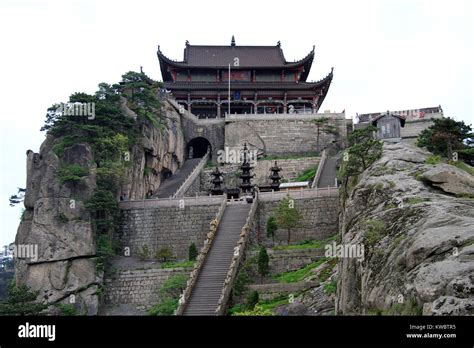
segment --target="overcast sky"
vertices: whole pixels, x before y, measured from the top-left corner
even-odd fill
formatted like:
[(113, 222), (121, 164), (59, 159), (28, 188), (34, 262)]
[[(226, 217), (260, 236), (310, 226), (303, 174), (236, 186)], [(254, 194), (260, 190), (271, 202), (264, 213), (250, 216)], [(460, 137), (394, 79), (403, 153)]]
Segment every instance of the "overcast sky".
[(321, 110), (346, 111), (347, 116), (363, 113), (390, 110), (412, 109), (441, 105), (446, 115), (473, 124), (473, 1), (362, 1), (260, 1), (256, 0), (186, 1), (42, 1), (0, 0), (0, 96), (1, 100), (0, 199), (0, 246), (13, 241), (19, 222), (21, 206), (10, 208), (7, 199), (19, 187), (26, 187), (26, 150), (31, 149), (37, 153), (45, 135), (38, 131), (43, 124), (47, 107), (56, 102), (66, 101), (70, 94), (77, 91), (93, 93), (100, 82), (117, 83), (123, 73), (132, 70), (138, 71), (141, 65), (150, 77), (161, 80), (156, 52), (158, 43), (169, 58), (181, 60), (186, 39), (192, 44), (228, 45), (233, 34), (237, 45), (274, 45), (280, 40), (287, 61), (300, 60), (316, 45), (316, 56), (308, 80), (320, 80), (334, 67), (334, 78)]

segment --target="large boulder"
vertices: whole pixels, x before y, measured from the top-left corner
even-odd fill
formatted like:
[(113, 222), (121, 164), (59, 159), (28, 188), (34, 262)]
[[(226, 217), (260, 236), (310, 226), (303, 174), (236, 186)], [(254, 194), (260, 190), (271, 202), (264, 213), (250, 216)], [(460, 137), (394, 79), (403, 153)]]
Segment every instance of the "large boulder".
[(400, 143), (396, 144), (384, 144), (382, 157), (364, 172), (346, 200), (341, 201), (340, 231), (343, 244), (364, 244), (365, 254), (364, 262), (360, 262), (353, 258), (341, 258), (338, 265), (337, 314), (366, 314), (375, 313), (388, 314), (463, 315), (474, 314), (472, 303), (474, 296), (473, 276), (474, 272), (474, 200), (453, 195), (473, 194), (473, 180), (470, 175), (449, 164), (429, 165), (425, 161), (430, 154), (412, 145)]
[(451, 165), (446, 164), (439, 164), (422, 174), (422, 178), (426, 181), (448, 193), (451, 193), (457, 195), (469, 195), (474, 196), (474, 177), (468, 173)]

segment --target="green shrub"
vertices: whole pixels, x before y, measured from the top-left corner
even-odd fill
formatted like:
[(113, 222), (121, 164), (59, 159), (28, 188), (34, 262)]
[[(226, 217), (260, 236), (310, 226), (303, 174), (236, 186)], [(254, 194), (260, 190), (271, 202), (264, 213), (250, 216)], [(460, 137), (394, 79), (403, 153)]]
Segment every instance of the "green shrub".
[(164, 315), (173, 315), (178, 306), (179, 296), (184, 291), (188, 277), (182, 274), (168, 278), (161, 287), (158, 292), (159, 297), (159, 301), (149, 309), (148, 313), (155, 316)]
[(196, 246), (193, 242), (189, 247), (188, 254), (188, 259), (191, 261), (195, 261), (198, 255), (198, 251)]
[(112, 243), (108, 235), (99, 235), (97, 238), (97, 255), (103, 257), (110, 256), (114, 254)]
[(138, 254), (139, 258), (142, 260), (150, 259), (149, 258), (150, 254), (148, 245), (143, 245), (141, 249)]
[(337, 287), (337, 281), (332, 281), (324, 285), (324, 292), (328, 295), (336, 293)]
[(70, 304), (66, 304), (60, 303), (56, 305), (56, 306), (61, 314), (61, 315), (66, 316), (74, 316), (78, 315), (78, 312), (74, 305)]
[(246, 302), (248, 310), (249, 309), (254, 309), (255, 305), (259, 302), (259, 295), (258, 291), (254, 291), (256, 290), (252, 291), (247, 295)]
[(272, 316), (275, 314), (269, 309), (264, 309), (258, 305), (257, 305), (251, 310), (240, 312), (235, 313), (234, 315), (239, 316)]
[(269, 272), (269, 257), (265, 247), (261, 246), (260, 246), (258, 255), (257, 264), (258, 272), (262, 277), (268, 274)]
[(364, 235), (364, 244), (370, 247), (374, 246), (376, 244), (382, 239), (385, 234), (385, 224), (382, 220), (372, 219), (373, 220), (368, 220), (366, 223), (366, 229), (367, 229)]
[(89, 173), (88, 169), (81, 166), (77, 164), (73, 164), (69, 165), (65, 165), (59, 168), (58, 173), (58, 178), (61, 184), (68, 183), (75, 183), (79, 182), (82, 178), (83, 177), (88, 175)]
[(439, 155), (432, 155), (427, 158), (426, 163), (429, 164), (433, 165), (438, 164), (441, 162), (441, 156)]
[(170, 249), (166, 248), (162, 248), (158, 250), (157, 250), (155, 254), (155, 258), (160, 261), (162, 262), (166, 262), (172, 259), (173, 257), (173, 255)]
[(272, 237), (273, 240), (275, 233), (278, 228), (277, 224), (274, 218), (275, 217), (270, 216), (267, 221), (266, 229), (267, 237)]
[(40, 315), (47, 307), (47, 305), (42, 303), (37, 302), (37, 297), (40, 291), (32, 291), (25, 285), (16, 286), (16, 285), (13, 281), (8, 288), (8, 295), (6, 301), (0, 303), (0, 315), (18, 315), (22, 316), (33, 315)]

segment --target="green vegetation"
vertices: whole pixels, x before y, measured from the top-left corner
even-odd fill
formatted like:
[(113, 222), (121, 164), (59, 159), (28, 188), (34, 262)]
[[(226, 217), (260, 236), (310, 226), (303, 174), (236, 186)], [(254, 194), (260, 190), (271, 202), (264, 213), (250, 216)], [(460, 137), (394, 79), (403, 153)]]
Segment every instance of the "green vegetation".
[(289, 246), (291, 239), (291, 230), (302, 226), (302, 222), (303, 218), (302, 214), (296, 209), (294, 200), (288, 195), (279, 202), (277, 207), (275, 211), (275, 216), (276, 222), (278, 227), (287, 230), (287, 243)]
[(239, 296), (246, 291), (248, 284), (252, 282), (257, 274), (256, 265), (257, 261), (257, 257), (251, 257), (244, 261), (242, 266), (239, 270), (234, 283), (232, 291), (233, 295)]
[(178, 306), (179, 296), (184, 290), (186, 286), (187, 279), (187, 275), (175, 275), (177, 276), (170, 277), (161, 287), (158, 292), (159, 296), (159, 302), (157, 303), (148, 311), (149, 315), (157, 316), (164, 315), (173, 315)]
[(275, 233), (278, 228), (277, 224), (273, 216), (270, 216), (267, 221), (266, 229), (267, 237), (272, 237), (273, 242), (274, 240)]
[(61, 315), (66, 316), (74, 316), (78, 315), (78, 312), (74, 305), (70, 304), (66, 304), (61, 303), (57, 304), (56, 305), (56, 306), (61, 314)]
[(419, 305), (415, 299), (411, 299), (404, 303), (397, 303), (393, 304), (390, 308), (386, 310), (378, 309), (373, 309), (369, 311), (369, 314), (374, 315), (383, 315), (392, 316), (396, 315), (409, 316), (421, 316), (423, 311), (422, 312), (423, 307)]
[(88, 169), (76, 164), (72, 164), (70, 165), (66, 165), (59, 168), (58, 173), (58, 178), (61, 184), (68, 183), (72, 183), (74, 184), (79, 182), (82, 178), (83, 177), (88, 175), (89, 174)]
[(143, 245), (141, 249), (138, 253), (139, 258), (142, 260), (144, 260), (149, 259), (150, 255), (149, 249), (148, 245)]
[(326, 117), (319, 117), (321, 118), (314, 119), (313, 118), (312, 123), (314, 123), (317, 128), (316, 133), (316, 147), (318, 152), (322, 151), (321, 150), (320, 143), (320, 135), (321, 133), (330, 134), (337, 136), (337, 129), (335, 126), (328, 124), (330, 122), (330, 118)]
[(309, 264), (297, 270), (293, 271), (285, 272), (276, 275), (272, 277), (279, 282), (286, 283), (292, 283), (301, 281), (313, 274), (313, 269), (314, 269), (322, 264), (328, 260), (325, 257), (315, 262)]
[(471, 166), (461, 161), (450, 161), (449, 164), (453, 165), (462, 170), (463, 170), (469, 174), (474, 176), (474, 168)]
[(307, 152), (307, 153), (299, 155), (292, 154), (286, 155), (270, 155), (263, 158), (257, 160), (276, 160), (295, 159), (302, 159), (310, 157), (317, 157), (318, 155), (318, 153), (314, 152)]
[(319, 273), (318, 277), (320, 281), (320, 282), (324, 282), (330, 277), (334, 270), (334, 268), (337, 264), (337, 262), (338, 262), (336, 258), (332, 258), (327, 261), (323, 267), (323, 268)]
[(189, 247), (188, 252), (188, 260), (191, 261), (195, 261), (198, 255), (198, 251), (196, 246), (193, 242)]
[(425, 201), (423, 198), (417, 197), (411, 197), (406, 200), (406, 203), (410, 205), (414, 205)]
[(295, 180), (297, 182), (303, 182), (308, 181), (315, 176), (317, 170), (317, 166), (308, 169), (302, 172)]
[(168, 248), (162, 248), (158, 250), (157, 250), (155, 254), (155, 258), (160, 261), (162, 262), (166, 262), (174, 258), (174, 257), (171, 250)]
[(195, 261), (189, 260), (190, 261), (172, 262), (166, 262), (162, 264), (161, 263), (161, 268), (186, 268), (191, 267), (193, 266)]
[(276, 246), (272, 248), (275, 250), (285, 250), (306, 249), (318, 249), (322, 248), (327, 244), (337, 239), (337, 235), (333, 236), (328, 238), (324, 240), (307, 240), (300, 242), (297, 244), (282, 246)]
[(260, 246), (258, 254), (257, 262), (257, 266), (258, 272), (259, 273), (261, 277), (263, 277), (269, 273), (269, 257), (267, 253), (266, 249), (264, 246)]
[(364, 235), (364, 244), (367, 246), (372, 247), (376, 244), (382, 239), (385, 234), (385, 223), (381, 220), (373, 219), (367, 221), (365, 226), (366, 230), (365, 234)]
[[(152, 126), (164, 130), (164, 118), (160, 112), (161, 105), (157, 97), (161, 84), (151, 80), (142, 73), (128, 72), (122, 76), (122, 83), (110, 85), (106, 83), (100, 83), (96, 94), (75, 93), (70, 96), (68, 103), (81, 103), (88, 106), (89, 111), (94, 110), (93, 114), (83, 115), (70, 115), (63, 110), (64, 104), (54, 104), (47, 110), (45, 122), (41, 130), (54, 137), (53, 151), (61, 161), (64, 154), (70, 147), (76, 144), (86, 144), (92, 149), (94, 161), (97, 167), (97, 186), (90, 200), (85, 203), (86, 209), (90, 212), (97, 238), (108, 238), (111, 242), (113, 230), (118, 226), (119, 214), (117, 200), (124, 182), (126, 169), (131, 165), (130, 153), (132, 148), (141, 136), (143, 127)], [(62, 164), (57, 172), (58, 179), (62, 183), (70, 182), (77, 183), (85, 176), (89, 174), (87, 169), (76, 164), (66, 165)], [(126, 98), (127, 106), (135, 112), (138, 116), (136, 120), (121, 111), (122, 97)], [(105, 264), (103, 259), (98, 265)]]
[(246, 302), (246, 304), (248, 309), (254, 309), (255, 305), (259, 302), (259, 295), (258, 291), (254, 291), (256, 290), (252, 291), (247, 295)]
[(337, 289), (337, 281), (334, 280), (324, 285), (324, 292), (328, 295), (330, 295), (336, 293)]
[(462, 121), (456, 121), (448, 116), (447, 118), (433, 119), (434, 124), (428, 128), (422, 131), (418, 137), (417, 145), (421, 147), (426, 147), (428, 150), (436, 155), (440, 155), (449, 159), (453, 159), (453, 152), (456, 151), (461, 159), (468, 161), (474, 159), (474, 149), (472, 148), (474, 135), (473, 135), (471, 126), (466, 124)]
[(350, 146), (343, 155), (342, 162), (338, 172), (338, 178), (341, 183), (341, 187), (340, 192), (343, 198), (347, 197), (352, 188), (357, 184), (359, 176), (364, 171), (382, 155), (382, 142), (373, 138), (372, 133), (378, 130), (373, 125), (365, 128), (354, 130), (349, 137)]
[(274, 315), (272, 311), (268, 309), (264, 309), (260, 306), (259, 305), (255, 305), (255, 306), (252, 310), (248, 310), (240, 312), (234, 312), (233, 316), (234, 315), (239, 316), (272, 316)]
[(441, 161), (441, 156), (439, 155), (432, 155), (428, 157), (426, 161), (427, 164), (435, 165), (440, 163)]
[(48, 305), (37, 302), (38, 291), (32, 291), (25, 285), (15, 286), (17, 285), (13, 282), (9, 285), (8, 294), (6, 301), (0, 303), (0, 315), (18, 315), (22, 316), (33, 315), (40, 315), (47, 307)]

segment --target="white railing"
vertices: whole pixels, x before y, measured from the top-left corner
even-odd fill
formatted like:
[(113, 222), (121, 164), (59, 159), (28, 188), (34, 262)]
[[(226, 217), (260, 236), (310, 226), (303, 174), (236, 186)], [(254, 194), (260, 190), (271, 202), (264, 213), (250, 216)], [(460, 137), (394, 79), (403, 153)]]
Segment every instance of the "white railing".
[(323, 188), (305, 189), (301, 188), (296, 190), (285, 190), (266, 192), (259, 192), (259, 197), (260, 201), (276, 201), (280, 200), (289, 195), (294, 199), (303, 199), (323, 197), (337, 197), (339, 194), (339, 189), (336, 187), (328, 187)]
[(168, 198), (151, 198), (139, 200), (133, 200), (123, 201), (119, 202), (119, 207), (121, 210), (134, 209), (151, 209), (161, 207), (166, 207), (177, 206), (183, 201), (186, 206), (203, 205), (214, 205), (220, 203), (220, 196), (204, 195), (196, 195), (192, 196), (177, 198), (172, 198), (171, 196)]
[(318, 183), (324, 166), (327, 156), (326, 150), (323, 150), (320, 162), (319, 163), (315, 176), (312, 183), (311, 188), (316, 188)]
[(225, 194), (219, 198), (222, 200), (221, 205), (215, 219), (210, 222), (210, 230), (204, 243), (196, 259), (193, 270), (190, 275), (185, 289), (180, 297), (178, 307), (174, 315), (182, 315), (190, 297), (193, 289), (203, 265), (206, 257), (210, 249), (222, 217), (226, 207), (227, 203), (226, 195)]
[(245, 223), (241, 230), (240, 237), (235, 248), (232, 260), (224, 282), (222, 290), (215, 313), (217, 315), (224, 315), (226, 311), (227, 307), (227, 302), (229, 298), (232, 287), (240, 264), (243, 258), (245, 247), (248, 240), (258, 205), (259, 195), (257, 190)]
[(192, 182), (196, 179), (196, 175), (199, 175), (201, 171), (207, 163), (209, 159), (210, 154), (210, 150), (208, 148), (208, 150), (204, 156), (199, 163), (195, 167), (192, 171), (182, 183), (172, 197), (173, 198), (183, 196), (192, 184)]

